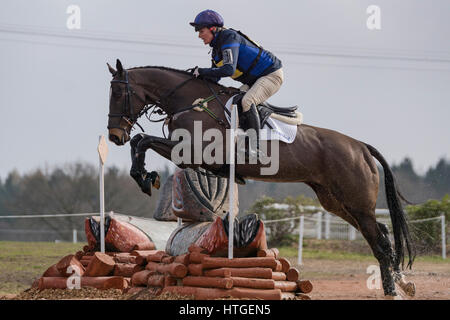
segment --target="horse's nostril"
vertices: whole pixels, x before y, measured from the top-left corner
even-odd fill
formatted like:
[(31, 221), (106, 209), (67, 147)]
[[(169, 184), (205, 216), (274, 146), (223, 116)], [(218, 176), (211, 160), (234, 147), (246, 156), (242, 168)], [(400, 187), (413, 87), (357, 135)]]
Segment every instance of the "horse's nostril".
[(116, 135), (110, 134), (109, 136), (109, 140), (114, 143), (117, 144), (118, 144), (120, 140), (119, 139)]

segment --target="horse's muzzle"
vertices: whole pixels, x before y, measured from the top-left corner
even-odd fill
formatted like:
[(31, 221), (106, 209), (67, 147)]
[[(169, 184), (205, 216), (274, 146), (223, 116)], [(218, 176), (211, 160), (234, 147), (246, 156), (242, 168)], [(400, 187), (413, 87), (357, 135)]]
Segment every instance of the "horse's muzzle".
[(118, 135), (111, 133), (109, 135), (109, 140), (118, 146), (122, 146), (123, 145), (130, 140), (130, 139), (129, 135), (125, 133), (121, 134), (120, 133), (120, 138)]

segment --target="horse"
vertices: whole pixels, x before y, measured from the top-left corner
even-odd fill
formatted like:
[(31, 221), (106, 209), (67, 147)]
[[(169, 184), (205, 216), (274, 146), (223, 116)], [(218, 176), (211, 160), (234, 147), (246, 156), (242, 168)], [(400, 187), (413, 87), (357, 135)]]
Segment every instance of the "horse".
[[(396, 283), (407, 295), (414, 295), (415, 287), (413, 283), (406, 283), (400, 267), (404, 270), (405, 251), (409, 259), (407, 267), (411, 269), (415, 256), (415, 248), (411, 239), (406, 217), (400, 200), (407, 201), (399, 191), (392, 171), (382, 154), (373, 146), (333, 130), (305, 124), (301, 124), (292, 143), (279, 142), (279, 167), (277, 173), (269, 175), (260, 173), (264, 164), (237, 163), (235, 169), (237, 181), (243, 183), (247, 179), (271, 182), (302, 182), (312, 188), (324, 209), (338, 216), (360, 231), (370, 247), (379, 264), (382, 283), (385, 297), (391, 299), (402, 299), (401, 295), (397, 294)], [(109, 140), (120, 147), (130, 141), (132, 164), (130, 175), (136, 180), (142, 191), (151, 196), (151, 187), (159, 188), (159, 177), (156, 171), (147, 172), (145, 168), (145, 153), (150, 148), (165, 158), (172, 161), (172, 151), (183, 142), (173, 139), (175, 131), (182, 129), (193, 135), (199, 130), (194, 123), (201, 124), (201, 133), (214, 129), (225, 137), (229, 128), (223, 102), (240, 92), (237, 88), (223, 86), (211, 80), (193, 77), (192, 72), (159, 66), (149, 66), (124, 69), (121, 62), (117, 58), (116, 69), (107, 64), (112, 77), (110, 91), (108, 127)], [(390, 241), (387, 226), (376, 221), (375, 212), (379, 183), (379, 173), (374, 157), (381, 165), (384, 172), (386, 197), (393, 229), (395, 253)], [(150, 112), (165, 116), (163, 128), (167, 126), (169, 137), (158, 137), (140, 133), (131, 138), (131, 132), (140, 117)], [(203, 169), (210, 173), (225, 176), (230, 168), (224, 162), (214, 163), (195, 160), (177, 165), (181, 168)], [(190, 144), (192, 153), (190, 158), (195, 158), (207, 148), (207, 141)], [(194, 109), (193, 101), (209, 96), (206, 112), (199, 112)], [(273, 150), (271, 145), (266, 152)], [(227, 144), (222, 140), (222, 147)]]

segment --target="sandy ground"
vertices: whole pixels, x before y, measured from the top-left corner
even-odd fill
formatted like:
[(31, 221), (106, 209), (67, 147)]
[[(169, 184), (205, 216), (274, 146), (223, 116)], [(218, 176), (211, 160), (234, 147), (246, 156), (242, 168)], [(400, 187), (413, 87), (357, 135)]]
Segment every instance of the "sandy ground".
[[(367, 268), (371, 265), (375, 265), (374, 261), (310, 259), (306, 259), (300, 267), (292, 258), (291, 265), (297, 267), (301, 272), (302, 278), (311, 280), (314, 287), (313, 291), (308, 294), (313, 300), (385, 300), (383, 289), (369, 289), (367, 283), (371, 273), (367, 273)], [(450, 263), (415, 262), (412, 270), (405, 271), (406, 280), (416, 283), (416, 297), (410, 297), (403, 295), (404, 300), (450, 300)], [(113, 290), (106, 292), (99, 292), (94, 289), (86, 289), (73, 295), (67, 292), (61, 292), (49, 291), (40, 293), (36, 292), (23, 293), (19, 296), (13, 294), (1, 297), (5, 299), (94, 299), (124, 299), (128, 298)], [(374, 280), (368, 283), (375, 284)]]
[[(367, 268), (371, 265), (377, 265), (373, 262), (369, 261), (356, 261), (344, 260), (340, 261), (332, 260), (310, 259), (304, 261), (303, 266), (297, 266), (301, 271), (303, 278), (310, 279), (315, 289), (309, 294), (313, 300), (358, 300), (365, 299), (372, 300), (385, 299), (382, 288), (378, 289), (369, 289), (367, 284), (368, 280), (373, 274), (367, 272)], [(450, 263), (439, 263), (415, 262), (412, 269), (404, 272), (407, 282), (414, 282), (416, 286), (416, 293), (415, 297), (402, 296), (409, 300), (450, 300)], [(370, 286), (376, 283), (372, 278), (368, 281)]]

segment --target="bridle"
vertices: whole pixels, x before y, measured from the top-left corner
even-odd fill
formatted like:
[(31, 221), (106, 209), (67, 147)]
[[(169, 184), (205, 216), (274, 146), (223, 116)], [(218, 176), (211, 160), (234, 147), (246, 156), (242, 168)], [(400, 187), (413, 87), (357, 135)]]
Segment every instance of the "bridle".
[[(109, 118), (116, 117), (120, 118), (126, 121), (130, 126), (130, 132), (136, 123), (140, 127), (142, 131), (144, 131), (141, 125), (137, 122), (139, 117), (148, 111), (148, 108), (146, 100), (141, 98), (131, 87), (128, 76), (128, 71), (124, 69), (125, 80), (111, 80), (111, 83), (123, 83), (126, 85), (125, 98), (123, 106), (121, 113), (109, 113), (108, 116)], [(134, 94), (141, 102), (143, 102), (145, 107), (140, 112), (135, 114), (131, 102), (131, 98)], [(119, 129), (124, 131), (127, 136), (128, 134), (127, 130), (119, 125), (108, 125), (107, 129)]]
[[(146, 114), (147, 118), (150, 122), (157, 122), (164, 121), (168, 117), (173, 116), (167, 114), (162, 110), (161, 106), (168, 105), (169, 98), (178, 90), (194, 78), (189, 78), (178, 85), (165, 94), (158, 100), (149, 103), (138, 95), (136, 93), (132, 88), (129, 82), (128, 70), (123, 70), (125, 80), (111, 80), (111, 83), (121, 83), (126, 84), (125, 99), (121, 113), (109, 113), (107, 117), (117, 117), (126, 121), (130, 126), (130, 131), (133, 129), (134, 125), (138, 125), (140, 129), (144, 132), (144, 130), (137, 120), (143, 115)], [(139, 113), (134, 113), (131, 98), (134, 94), (144, 105), (143, 109)], [(113, 129), (113, 128), (122, 130), (128, 136), (129, 134), (126, 129), (118, 125), (108, 125), (107, 129)], [(152, 120), (150, 116), (154, 113), (161, 115), (166, 115), (166, 117), (158, 120)], [(149, 117), (147, 114), (148, 111), (153, 108)], [(159, 109), (155, 111), (156, 107)]]
[[(116, 117), (125, 120), (130, 126), (130, 133), (134, 126), (134, 125), (138, 125), (140, 129), (144, 132), (142, 126), (138, 123), (138, 119), (145, 114), (147, 118), (150, 122), (158, 122), (163, 121), (177, 113), (191, 109), (195, 106), (192, 105), (177, 111), (172, 114), (167, 114), (161, 106), (168, 105), (169, 99), (174, 93), (196, 77), (190, 77), (182, 82), (162, 96), (159, 100), (147, 102), (145, 98), (143, 99), (134, 91), (129, 82), (128, 70), (123, 70), (124, 74), (124, 80), (111, 80), (111, 83), (122, 83), (126, 85), (125, 95), (126, 95), (121, 113), (109, 113), (108, 118)], [(133, 107), (131, 101), (131, 97), (134, 95), (145, 105), (140, 112), (134, 113)], [(205, 79), (203, 79), (210, 90), (223, 107), (226, 112), (230, 112), (225, 107), (224, 103), (217, 96), (226, 92), (220, 92), (217, 94), (211, 87)], [(118, 125), (108, 125), (106, 129), (118, 129), (124, 131), (125, 135), (121, 137), (124, 141), (125, 136), (129, 136), (127, 129), (120, 126), (120, 121)], [(156, 120), (152, 120), (150, 116), (154, 113), (161, 115), (166, 115), (166, 117)], [(224, 122), (216, 117), (214, 117), (221, 125), (226, 126)], [(150, 109), (153, 109), (148, 117), (147, 113)], [(163, 125), (163, 132), (165, 137), (164, 129)]]

